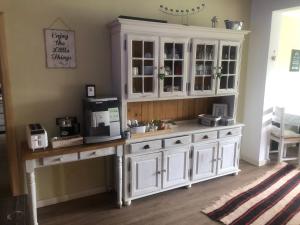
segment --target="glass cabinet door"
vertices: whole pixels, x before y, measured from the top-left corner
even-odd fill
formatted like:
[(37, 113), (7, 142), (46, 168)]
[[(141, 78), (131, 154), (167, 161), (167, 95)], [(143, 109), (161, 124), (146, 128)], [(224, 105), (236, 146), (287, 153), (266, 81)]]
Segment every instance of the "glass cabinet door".
[(130, 99), (138, 98), (158, 97), (158, 38), (156, 37), (146, 36), (128, 35), (127, 41), (128, 43), (128, 97)]
[(238, 72), (239, 56), (239, 50), (240, 46), (239, 43), (233, 42), (229, 42), (221, 41), (220, 44), (219, 61), (218, 80), (218, 84), (217, 93), (232, 93), (237, 91)]
[(191, 71), (191, 78), (190, 95), (210, 95), (215, 93), (215, 74), (217, 65), (218, 55), (218, 41), (208, 40), (204, 40), (194, 39), (193, 41), (191, 62), (192, 66)]
[(165, 97), (163, 96), (173, 97), (186, 95), (187, 66), (187, 53), (188, 39), (174, 38), (175, 39), (169, 38), (161, 38), (160, 53), (160, 96)]

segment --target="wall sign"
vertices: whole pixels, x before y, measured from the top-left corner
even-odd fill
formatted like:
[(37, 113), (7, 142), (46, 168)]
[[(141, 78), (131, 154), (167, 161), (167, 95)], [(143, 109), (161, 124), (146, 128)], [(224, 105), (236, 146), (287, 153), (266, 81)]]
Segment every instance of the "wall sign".
[(291, 55), (290, 70), (290, 72), (299, 72), (300, 70), (300, 50), (297, 50), (293, 49)]
[(44, 29), (45, 44), (46, 56), (46, 62), (47, 68), (75, 68), (76, 66), (75, 43), (75, 32), (71, 30), (48, 29)]

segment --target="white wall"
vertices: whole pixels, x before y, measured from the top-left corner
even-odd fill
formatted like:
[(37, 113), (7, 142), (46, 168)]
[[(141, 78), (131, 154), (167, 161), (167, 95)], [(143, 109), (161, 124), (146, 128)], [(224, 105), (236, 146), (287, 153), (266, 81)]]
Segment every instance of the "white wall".
[[(242, 144), (242, 150), (241, 154), (242, 158), (256, 165), (263, 165), (265, 162), (266, 138), (266, 129), (263, 129), (263, 123), (265, 122), (264, 113), (269, 107), (270, 100), (265, 101), (267, 74), (272, 67), (272, 62), (270, 57), (273, 50), (269, 48), (271, 43), (270, 38), (273, 11), (278, 10), (300, 6), (300, 2), (291, 0), (253, 0), (252, 3), (250, 27), (252, 32), (250, 37), (246, 85), (244, 116), (244, 122), (246, 125), (244, 132), (244, 136)], [(268, 94), (266, 98), (271, 99)], [(277, 43), (274, 39), (272, 43)]]

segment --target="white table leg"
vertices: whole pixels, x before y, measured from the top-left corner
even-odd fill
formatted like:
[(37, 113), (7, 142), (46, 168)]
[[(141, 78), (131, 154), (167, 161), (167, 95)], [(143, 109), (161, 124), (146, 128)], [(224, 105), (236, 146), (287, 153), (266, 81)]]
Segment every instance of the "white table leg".
[(298, 165), (300, 168), (300, 143), (298, 143)]
[(104, 159), (105, 163), (106, 177), (106, 190), (107, 192), (111, 192), (113, 188), (112, 189), (111, 180), (111, 172), (110, 174), (111, 169), (110, 158), (111, 157), (107, 156)]
[(31, 224), (34, 225), (38, 225), (37, 218), (37, 213), (36, 196), (36, 191), (35, 174), (33, 170), (32, 172), (28, 173), (26, 173), (27, 177), (27, 181), (29, 202), (29, 207), (31, 219)]
[(122, 180), (123, 175), (122, 173), (123, 161), (122, 156), (123, 158), (123, 146), (117, 146), (116, 164), (116, 175), (117, 198), (117, 203), (119, 207), (120, 208), (121, 208), (123, 204), (122, 201), (122, 188), (123, 178)]
[(38, 225), (37, 219), (37, 215), (36, 192), (35, 171), (36, 164), (35, 160), (27, 160), (26, 162), (25, 160), (26, 177), (28, 192), (28, 198), (30, 217), (31, 225)]

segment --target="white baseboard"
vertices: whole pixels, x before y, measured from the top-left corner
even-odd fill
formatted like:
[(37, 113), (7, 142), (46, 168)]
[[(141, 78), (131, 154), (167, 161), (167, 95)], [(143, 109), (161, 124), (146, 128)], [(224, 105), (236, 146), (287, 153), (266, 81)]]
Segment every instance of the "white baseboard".
[(52, 198), (40, 200), (37, 201), (37, 206), (38, 208), (47, 206), (71, 200), (75, 199), (89, 196), (97, 194), (106, 192), (107, 191), (107, 187), (100, 187), (98, 188), (92, 189), (81, 192), (70, 194), (68, 196), (68, 194)]
[(267, 164), (267, 160), (259, 161), (254, 160), (249, 158), (242, 155), (241, 154), (241, 159), (251, 164), (259, 167), (263, 166)]

